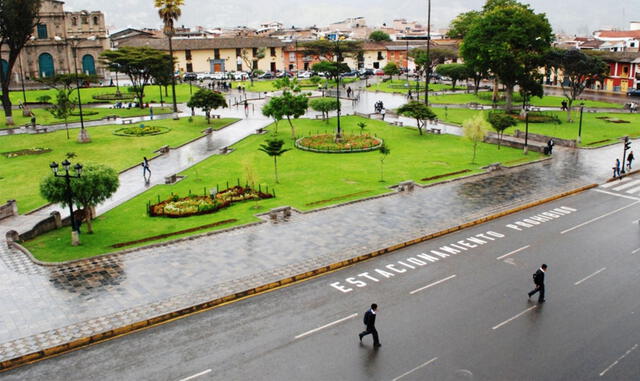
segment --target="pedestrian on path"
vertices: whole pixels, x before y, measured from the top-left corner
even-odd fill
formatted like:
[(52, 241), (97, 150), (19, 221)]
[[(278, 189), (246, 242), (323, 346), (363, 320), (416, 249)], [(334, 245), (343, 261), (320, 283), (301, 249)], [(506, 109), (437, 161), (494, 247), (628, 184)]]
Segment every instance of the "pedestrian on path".
[[(148, 182), (149, 182), (151, 174), (149, 163), (147, 158), (145, 157), (143, 157), (142, 168), (143, 166), (143, 177), (147, 183)], [(148, 173), (148, 179), (147, 176), (147, 171)]]
[(635, 159), (633, 153), (633, 151), (630, 151), (629, 155), (627, 157), (627, 171), (631, 171), (632, 165), (633, 160)]
[(363, 321), (366, 327), (366, 330), (360, 333), (359, 336), (360, 342), (362, 342), (363, 337), (369, 334), (372, 334), (374, 343), (374, 347), (380, 347), (381, 345), (379, 341), (378, 333), (375, 327), (375, 323), (377, 312), (377, 308), (378, 308), (377, 304), (373, 303), (370, 309), (365, 312), (364, 319)]
[(154, 118), (154, 113), (153, 108), (154, 107), (150, 106), (149, 107), (150, 120), (153, 120)]
[(563, 100), (561, 103), (561, 111), (567, 111), (568, 107), (568, 104), (566, 100)]
[(249, 112), (249, 107), (248, 102), (245, 98), (244, 103), (244, 108), (245, 116), (248, 116)]
[(538, 303), (545, 303), (545, 290), (544, 279), (547, 268), (547, 264), (543, 264), (533, 275), (533, 280), (536, 287), (527, 294), (530, 299), (535, 293), (539, 293)]
[(351, 98), (352, 91), (351, 87), (348, 87), (346, 91), (347, 91), (347, 97), (350, 98)]
[(382, 121), (384, 121), (385, 120), (386, 110), (387, 109), (382, 108), (381, 111)]
[(621, 170), (620, 164), (621, 164), (619, 159), (617, 157), (615, 164), (616, 165), (612, 168), (613, 170), (613, 178), (620, 177), (620, 168)]
[(552, 154), (553, 146), (555, 145), (555, 141), (554, 143), (553, 139), (550, 139), (547, 143), (548, 150), (548, 154), (550, 155)]

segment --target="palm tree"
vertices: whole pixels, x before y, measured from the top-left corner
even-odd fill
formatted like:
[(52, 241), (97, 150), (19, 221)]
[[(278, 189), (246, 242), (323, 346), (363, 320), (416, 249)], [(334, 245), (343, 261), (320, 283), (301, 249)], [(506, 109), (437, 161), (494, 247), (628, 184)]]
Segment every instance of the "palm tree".
[(275, 178), (275, 182), (279, 183), (278, 179), (277, 164), (277, 157), (281, 156), (284, 153), (291, 149), (283, 149), (284, 141), (280, 139), (274, 139), (270, 140), (268, 139), (265, 144), (261, 144), (259, 150), (265, 153), (270, 156), (274, 158)]
[[(164, 33), (168, 38), (170, 55), (173, 59), (172, 37), (175, 31), (174, 27), (174, 23), (182, 14), (180, 7), (184, 5), (184, 0), (155, 0), (155, 7), (158, 8), (158, 13), (164, 24)], [(173, 106), (174, 112), (178, 113), (175, 88), (175, 81), (174, 68), (172, 64), (171, 80), (173, 97)]]
[(381, 154), (380, 160), (381, 166), (381, 177), (380, 182), (384, 182), (384, 174), (383, 169), (384, 161), (391, 151), (385, 143), (383, 142), (379, 149), (379, 153)]

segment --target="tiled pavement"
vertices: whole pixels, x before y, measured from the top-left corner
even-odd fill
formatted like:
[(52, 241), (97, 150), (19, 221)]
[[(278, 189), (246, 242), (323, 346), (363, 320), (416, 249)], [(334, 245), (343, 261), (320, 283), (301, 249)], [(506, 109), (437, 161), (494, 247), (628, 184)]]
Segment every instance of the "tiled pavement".
[(9, 249), (0, 241), (0, 299), (0, 361), (81, 337), (100, 332), (243, 290), (423, 235), (501, 210), (604, 179), (609, 175), (609, 161), (614, 155), (614, 147), (591, 151), (558, 151), (553, 161), (468, 179), (349, 205), (301, 215), (295, 213), (288, 222), (280, 223), (267, 222), (242, 229), (164, 245), (158, 248), (140, 250), (129, 254), (105, 256), (68, 265), (43, 267), (34, 264), (21, 253)]

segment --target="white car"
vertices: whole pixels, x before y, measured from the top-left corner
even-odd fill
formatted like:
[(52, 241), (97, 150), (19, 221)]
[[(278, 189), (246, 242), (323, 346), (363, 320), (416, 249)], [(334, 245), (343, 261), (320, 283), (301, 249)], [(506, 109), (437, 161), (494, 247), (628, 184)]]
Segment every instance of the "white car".
[(196, 79), (201, 81), (204, 80), (211, 79), (211, 74), (209, 73), (197, 73), (196, 75)]
[(210, 74), (210, 79), (217, 80), (222, 80), (227, 79), (227, 74), (223, 72), (217, 72)]
[(297, 77), (300, 78), (306, 79), (311, 78), (312, 74), (312, 73), (308, 71), (304, 71), (297, 74)]
[(230, 74), (234, 80), (248, 80), (249, 78), (249, 77), (248, 73), (242, 72), (235, 72)]

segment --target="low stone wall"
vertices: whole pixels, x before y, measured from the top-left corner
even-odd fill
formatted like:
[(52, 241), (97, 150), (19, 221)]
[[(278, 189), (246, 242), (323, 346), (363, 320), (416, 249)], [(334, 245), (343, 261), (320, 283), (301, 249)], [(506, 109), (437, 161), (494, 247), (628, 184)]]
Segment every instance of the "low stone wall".
[[(577, 147), (576, 141), (574, 140), (561, 139), (559, 138), (537, 134), (529, 132), (528, 137), (529, 140), (541, 142), (546, 144), (552, 138), (555, 144), (555, 145), (568, 147), (575, 148)], [(524, 139), (526, 134), (522, 131), (516, 129), (514, 137)]]
[(18, 209), (16, 200), (8, 200), (6, 204), (0, 205), (0, 220), (14, 216), (18, 216)]
[[(520, 141), (512, 141), (507, 139), (509, 138), (505, 136), (500, 142), (500, 145), (513, 148), (524, 149), (524, 143)], [(484, 142), (486, 143), (498, 145), (499, 141), (497, 134), (490, 133), (485, 137)], [(538, 152), (544, 153), (544, 146), (536, 144), (528, 144), (528, 150)]]

